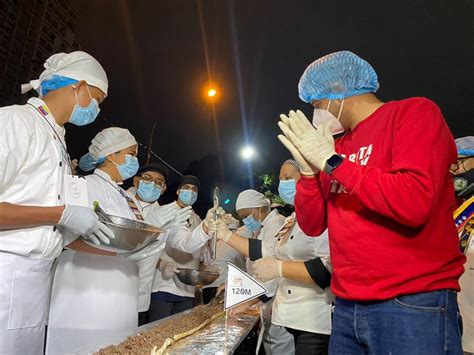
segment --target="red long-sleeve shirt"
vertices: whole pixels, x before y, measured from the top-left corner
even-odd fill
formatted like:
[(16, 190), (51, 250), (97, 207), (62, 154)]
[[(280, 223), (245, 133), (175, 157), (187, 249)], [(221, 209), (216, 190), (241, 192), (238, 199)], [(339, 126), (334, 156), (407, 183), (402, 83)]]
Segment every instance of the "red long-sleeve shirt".
[(298, 181), (295, 207), (298, 221), (303, 231), (308, 235), (319, 235), (328, 227), (333, 271), (331, 288), (338, 297), (351, 300), (383, 300), (401, 295), (449, 288), (459, 290), (458, 280), (463, 271), (465, 257), (459, 252), (458, 239), (453, 221), (454, 191), (449, 166), (457, 157), (454, 140), (438, 106), (426, 98), (413, 98), (386, 103), (336, 142), (336, 151), (347, 159), (330, 175), (322, 173), (315, 177), (303, 177)]

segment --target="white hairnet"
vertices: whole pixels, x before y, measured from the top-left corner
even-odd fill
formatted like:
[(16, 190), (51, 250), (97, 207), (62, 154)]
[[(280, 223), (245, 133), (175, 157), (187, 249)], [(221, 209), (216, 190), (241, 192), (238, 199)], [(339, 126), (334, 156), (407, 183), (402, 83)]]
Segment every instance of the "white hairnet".
[(267, 206), (265, 207), (270, 207), (270, 200), (266, 198), (263, 194), (257, 191), (250, 189), (245, 190), (238, 195), (236, 203), (236, 211), (246, 208), (255, 208), (262, 207)]
[(89, 148), (89, 152), (94, 158), (105, 157), (111, 154), (134, 145), (138, 145), (134, 137), (128, 129), (121, 128), (117, 127), (110, 127), (112, 128), (107, 128), (98, 133), (93, 139)]
[(85, 80), (90, 85), (97, 87), (107, 95), (108, 89), (108, 81), (106, 73), (100, 63), (88, 53), (79, 51), (68, 53), (57, 53), (48, 58), (44, 64), (45, 69), (37, 80), (32, 80), (27, 84), (23, 84), (21, 88), (21, 92), (24, 93), (34, 88), (39, 94), (41, 83), (55, 75), (77, 80)]

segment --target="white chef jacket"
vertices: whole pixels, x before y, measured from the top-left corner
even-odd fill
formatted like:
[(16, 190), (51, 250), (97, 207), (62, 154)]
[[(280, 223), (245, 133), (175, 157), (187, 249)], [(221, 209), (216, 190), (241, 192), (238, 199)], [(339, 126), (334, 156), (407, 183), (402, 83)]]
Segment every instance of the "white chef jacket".
[[(275, 246), (277, 241), (276, 236), (283, 226), (285, 222), (285, 217), (279, 213), (277, 209), (273, 209), (266, 217), (262, 222), (262, 227), (257, 235), (257, 239), (261, 240), (262, 250), (262, 255), (273, 256), (275, 251)], [(273, 297), (278, 287), (278, 283), (277, 280), (270, 280), (262, 283), (268, 291), (266, 294), (267, 297)], [(247, 258), (247, 270), (251, 270), (251, 265), (254, 263)]]
[[(194, 298), (195, 286), (187, 285), (178, 280), (176, 275), (171, 278), (166, 278), (161, 271), (157, 269), (153, 283), (152, 292), (167, 292), (175, 295)], [(191, 253), (181, 251), (172, 247), (171, 245), (167, 244), (160, 258), (166, 261), (172, 261), (180, 268), (199, 269), (201, 252), (202, 248), (200, 248)], [(201, 218), (193, 211), (189, 220), (188, 221), (188, 228), (192, 231), (199, 226), (202, 222)]]
[[(331, 334), (331, 310), (334, 297), (328, 286), (324, 291), (317, 284), (307, 284), (279, 277), (277, 291), (274, 299), (272, 313), (272, 324), (314, 333), (325, 334)], [(305, 261), (320, 257), (327, 268), (331, 269), (329, 257), (329, 244), (327, 230), (319, 237), (308, 237), (295, 222), (292, 228), (286, 233), (282, 233), (277, 237), (274, 251), (269, 253), (262, 248), (262, 257), (273, 256), (281, 260)], [(287, 219), (296, 218), (294, 214)]]
[[(123, 260), (116, 257), (95, 255), (71, 250), (65, 250), (58, 259), (53, 284), (49, 322), (48, 336), (53, 333), (55, 328), (65, 328), (107, 330), (127, 330), (138, 326), (138, 266), (136, 262)], [(127, 193), (105, 172), (97, 168), (92, 175), (86, 176), (88, 190), (89, 204), (92, 208), (94, 201), (99, 201), (101, 207), (106, 213), (117, 216), (132, 219), (136, 218), (127, 201), (122, 194)]]
[[(65, 134), (65, 129), (57, 124), (53, 116), (49, 114), (44, 101), (37, 98), (31, 98), (26, 105), (17, 105), (0, 108), (0, 202), (5, 202), (22, 205), (49, 206), (55, 206), (64, 205), (63, 181), (65, 173), (70, 173), (69, 158), (66, 151)], [(62, 249), (61, 236), (55, 227), (51, 225), (23, 229), (0, 231), (0, 251), (28, 257), (54, 259), (59, 255)], [(36, 108), (41, 106), (46, 109), (44, 117)]]
[[(49, 225), (30, 228), (0, 231), (0, 353), (11, 354), (42, 353), (50, 298), (52, 260), (60, 254), (62, 247), (62, 238), (54, 226)], [(32, 98), (23, 106), (16, 105), (0, 108), (0, 201), (21, 205), (56, 206), (64, 204), (63, 189), (64, 174), (71, 171), (64, 138), (65, 132), (64, 128), (58, 125), (43, 100)]]
[[(210, 238), (204, 231), (202, 227), (202, 222), (192, 231), (186, 227), (180, 227), (167, 230), (164, 234), (160, 235), (160, 239), (163, 243), (163, 248), (168, 246), (183, 252), (192, 253), (201, 248)], [(153, 283), (156, 273), (156, 266), (158, 261), (161, 256), (161, 252), (156, 254), (138, 262), (140, 270), (139, 303), (138, 308), (141, 313), (148, 310), (150, 305)], [(146, 217), (150, 217), (154, 213), (159, 213), (159, 209), (154, 208), (149, 210)], [(149, 219), (145, 218), (145, 222), (151, 223)]]

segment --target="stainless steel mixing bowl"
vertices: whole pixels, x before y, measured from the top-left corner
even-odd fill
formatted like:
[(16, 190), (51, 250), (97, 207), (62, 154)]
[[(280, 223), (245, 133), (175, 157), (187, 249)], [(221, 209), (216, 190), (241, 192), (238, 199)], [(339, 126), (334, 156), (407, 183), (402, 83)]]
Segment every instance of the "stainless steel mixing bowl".
[(179, 272), (176, 274), (179, 280), (183, 283), (189, 285), (196, 286), (200, 287), (208, 285), (212, 283), (220, 276), (220, 272), (204, 271), (200, 271), (192, 269), (178, 268)]
[(136, 251), (146, 246), (152, 242), (158, 239), (159, 234), (163, 232), (160, 228), (138, 221), (111, 215), (102, 216), (102, 214), (98, 214), (100, 220), (110, 228), (115, 233), (115, 238), (111, 240), (109, 245), (103, 244), (98, 246), (86, 241), (88, 244), (97, 248), (118, 253)]

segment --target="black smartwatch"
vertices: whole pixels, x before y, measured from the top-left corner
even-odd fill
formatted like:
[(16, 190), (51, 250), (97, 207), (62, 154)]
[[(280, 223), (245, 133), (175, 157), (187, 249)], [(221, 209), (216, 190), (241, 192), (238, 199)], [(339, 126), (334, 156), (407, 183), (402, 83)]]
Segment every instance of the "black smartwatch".
[(340, 165), (341, 165), (344, 160), (345, 159), (341, 156), (337, 154), (333, 154), (326, 162), (326, 164), (324, 168), (324, 172), (328, 174), (330, 174)]

